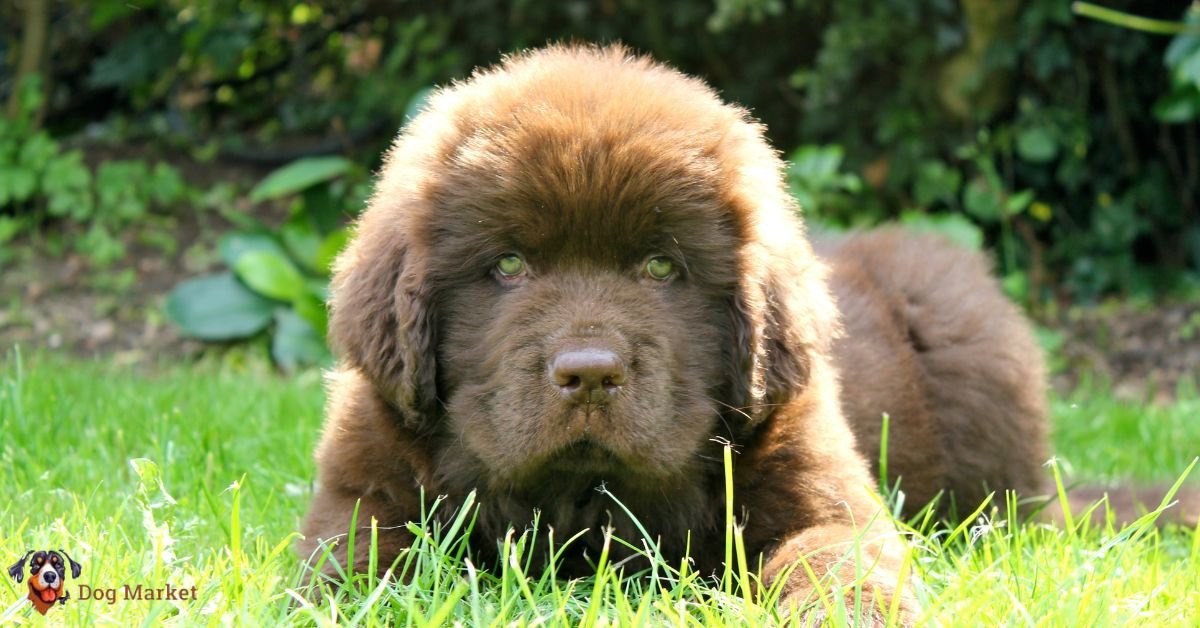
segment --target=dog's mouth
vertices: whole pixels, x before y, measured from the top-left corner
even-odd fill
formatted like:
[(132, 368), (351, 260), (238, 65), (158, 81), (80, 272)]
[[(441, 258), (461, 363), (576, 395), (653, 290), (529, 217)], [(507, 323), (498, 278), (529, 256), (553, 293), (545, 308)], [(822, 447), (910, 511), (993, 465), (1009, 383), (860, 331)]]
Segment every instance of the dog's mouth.
[(546, 464), (546, 468), (553, 471), (577, 474), (600, 474), (617, 470), (623, 466), (619, 457), (609, 449), (589, 438), (585, 438), (573, 443), (553, 454)]

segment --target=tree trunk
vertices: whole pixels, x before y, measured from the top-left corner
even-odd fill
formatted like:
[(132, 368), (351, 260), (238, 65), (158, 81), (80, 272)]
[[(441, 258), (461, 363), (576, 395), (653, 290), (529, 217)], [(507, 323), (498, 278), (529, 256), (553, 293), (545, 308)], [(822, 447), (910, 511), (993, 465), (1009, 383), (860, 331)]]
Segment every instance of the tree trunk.
[[(49, 0), (26, 0), (20, 3), (24, 16), (19, 54), (12, 91), (8, 100), (6, 113), (9, 118), (13, 118), (19, 113), (22, 88), (24, 81), (30, 76), (39, 72), (42, 65), (42, 59), (46, 44), (49, 14)], [(41, 118), (40, 113), (35, 116), (35, 123)]]

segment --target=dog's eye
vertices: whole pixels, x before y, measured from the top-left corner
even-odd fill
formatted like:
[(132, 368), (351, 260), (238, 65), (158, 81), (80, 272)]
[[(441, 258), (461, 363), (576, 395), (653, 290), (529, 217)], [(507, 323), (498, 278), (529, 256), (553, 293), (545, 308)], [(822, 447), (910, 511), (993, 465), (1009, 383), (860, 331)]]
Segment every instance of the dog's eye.
[(660, 281), (664, 281), (671, 278), (675, 273), (675, 267), (674, 263), (671, 259), (664, 257), (654, 257), (647, 261), (645, 268), (646, 275), (651, 278)]
[(512, 278), (519, 276), (525, 273), (525, 263), (522, 258), (516, 255), (511, 254), (500, 257), (496, 264), (496, 269), (503, 277)]

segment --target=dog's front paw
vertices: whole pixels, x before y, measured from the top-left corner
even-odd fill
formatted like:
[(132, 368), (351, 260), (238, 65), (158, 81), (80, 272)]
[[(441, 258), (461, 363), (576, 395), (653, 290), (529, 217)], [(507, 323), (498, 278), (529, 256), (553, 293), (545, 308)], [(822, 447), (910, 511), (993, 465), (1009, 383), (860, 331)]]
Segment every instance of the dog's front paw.
[[(869, 591), (864, 588), (856, 591), (854, 587), (830, 586), (819, 590), (811, 585), (790, 587), (781, 597), (777, 606), (787, 614), (799, 620), (800, 625), (807, 626), (839, 625), (866, 626), (887, 626), (890, 612), (890, 601), (896, 593), (890, 590), (886, 591), (881, 590)], [(907, 609), (902, 601), (895, 624), (911, 625), (914, 609)]]

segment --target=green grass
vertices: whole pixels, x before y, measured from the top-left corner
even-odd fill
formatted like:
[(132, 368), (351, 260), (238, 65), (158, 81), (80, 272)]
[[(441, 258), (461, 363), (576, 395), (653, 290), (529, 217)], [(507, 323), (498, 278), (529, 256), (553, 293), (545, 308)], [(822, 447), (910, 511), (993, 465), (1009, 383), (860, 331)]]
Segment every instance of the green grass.
[[(130, 368), (45, 356), (9, 357), (0, 363), (0, 556), (5, 568), (29, 549), (65, 547), (85, 570), (68, 588), (74, 597), (80, 585), (117, 588), (116, 602), (74, 599), (50, 612), (55, 623), (133, 625), (169, 620), (186, 624), (362, 623), (371, 625), (516, 624), (772, 624), (787, 619), (772, 607), (770, 590), (742, 599), (738, 583), (754, 575), (738, 568), (723, 582), (709, 582), (677, 564), (655, 563), (656, 578), (632, 577), (605, 563), (598, 577), (573, 581), (525, 576), (527, 558), (555, 540), (518, 533), (505, 540), (508, 558), (496, 573), (482, 573), (462, 557), (461, 533), (413, 525), (419, 542), (396, 567), (414, 584), (402, 587), (363, 576), (318, 607), (299, 600), (294, 593), (306, 580), (291, 547), (311, 490), (312, 452), (321, 425), (322, 383), (317, 373), (284, 380), (258, 365), (215, 364)], [(926, 527), (913, 534), (911, 558), (928, 623), (985, 625), (1196, 624), (1200, 619), (1200, 536), (1188, 530), (1136, 526), (1125, 531), (1014, 523), (997, 514), (952, 531)], [(1132, 478), (1170, 483), (1200, 451), (1200, 396), (1188, 389), (1172, 407), (1152, 408), (1114, 401), (1097, 385), (1054, 405), (1056, 450), (1070, 481)], [(121, 600), (125, 585), (196, 587), (196, 601)], [(0, 611), (24, 595), (24, 588), (5, 576), (0, 581)], [(37, 614), (27, 608), (0, 618), (0, 624), (42, 622)], [(833, 602), (826, 610), (838, 622), (851, 610)], [(470, 525), (469, 512), (457, 520), (463, 529)]]

